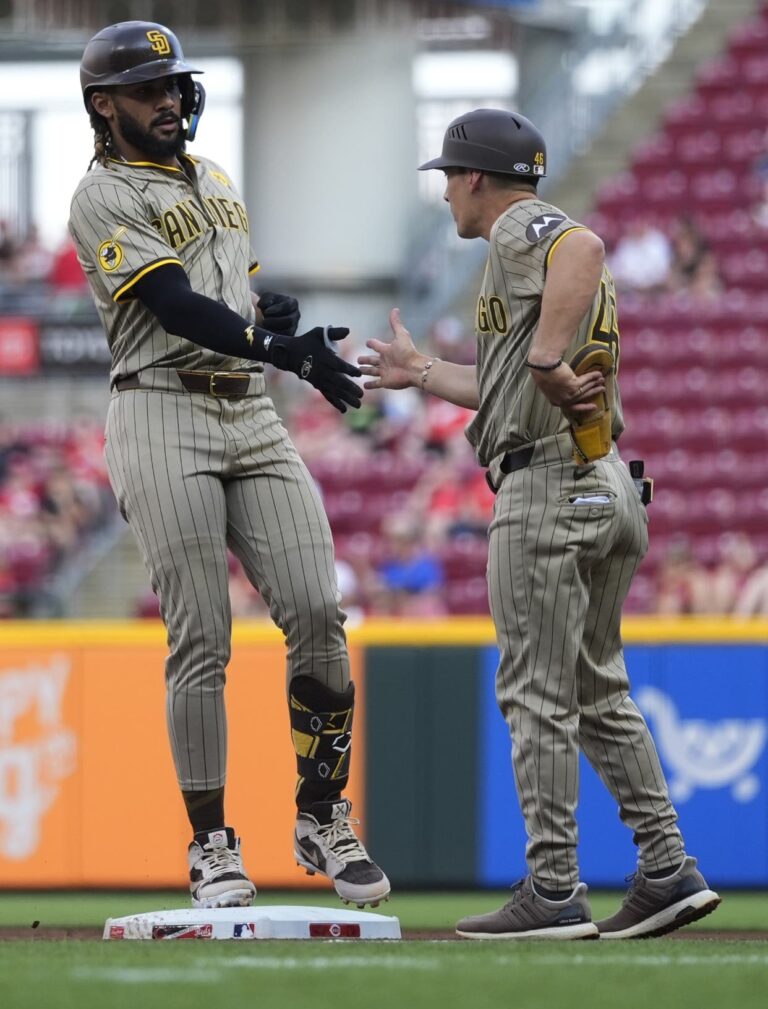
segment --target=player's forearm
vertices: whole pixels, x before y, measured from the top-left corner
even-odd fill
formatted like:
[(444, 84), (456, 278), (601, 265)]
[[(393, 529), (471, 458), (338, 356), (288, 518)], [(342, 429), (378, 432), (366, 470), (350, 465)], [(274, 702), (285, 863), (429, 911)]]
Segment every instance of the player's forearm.
[(148, 273), (134, 287), (134, 293), (158, 319), (166, 331), (225, 356), (262, 361), (268, 360), (268, 349), (274, 335), (253, 324), (226, 306), (192, 290), (185, 272), (173, 263)]
[[(412, 384), (416, 388), (459, 406), (476, 410), (479, 405), (479, 397), (475, 365), (460, 365), (419, 354), (415, 357), (412, 367)], [(431, 365), (426, 367), (431, 360)]]
[(601, 240), (591, 232), (585, 231), (567, 235), (563, 240), (561, 248), (556, 251), (550, 264), (542, 296), (540, 319), (529, 350), (528, 361), (537, 364), (550, 364), (562, 357), (572, 340), (586, 313), (590, 309), (601, 280), (604, 258), (604, 249)]

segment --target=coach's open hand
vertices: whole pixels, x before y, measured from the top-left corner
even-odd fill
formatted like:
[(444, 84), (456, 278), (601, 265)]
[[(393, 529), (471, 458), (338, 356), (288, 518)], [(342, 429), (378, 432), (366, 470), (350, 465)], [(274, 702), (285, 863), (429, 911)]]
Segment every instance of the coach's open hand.
[(374, 339), (368, 340), (365, 345), (376, 353), (357, 357), (363, 374), (374, 379), (363, 384), (365, 389), (403, 389), (415, 384), (415, 377), (419, 375), (425, 359), (416, 349), (409, 332), (401, 322), (399, 309), (395, 308), (390, 312), (389, 320), (394, 339), (389, 343)]

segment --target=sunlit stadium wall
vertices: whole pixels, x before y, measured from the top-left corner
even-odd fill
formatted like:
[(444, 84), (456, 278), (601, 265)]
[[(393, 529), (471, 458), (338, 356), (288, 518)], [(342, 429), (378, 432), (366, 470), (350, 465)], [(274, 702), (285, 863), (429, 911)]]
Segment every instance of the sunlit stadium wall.
[[(164, 630), (158, 623), (12, 624), (0, 625), (0, 887), (183, 887), (188, 828), (176, 787), (166, 736), (163, 691)], [(453, 619), (448, 622), (369, 622), (350, 631), (351, 655), (358, 693), (351, 796), (368, 844), (397, 887), (503, 887), (525, 873), (523, 827), (512, 782), (509, 737), (492, 695), (497, 656), (489, 620)], [(710, 880), (721, 886), (768, 886), (768, 749), (768, 621), (633, 619), (625, 620), (624, 636), (634, 695), (653, 728), (690, 852), (702, 860)], [(294, 763), (284, 691), (285, 653), (278, 633), (268, 625), (237, 623), (227, 688), (230, 737), (228, 816), (244, 839), (246, 861), (261, 887), (317, 885), (294, 866), (292, 851)], [(583, 879), (595, 886), (620, 886), (636, 862), (629, 831), (619, 823), (616, 806), (589, 767), (583, 765), (580, 798), (580, 857)], [(151, 845), (136, 842), (151, 834)]]

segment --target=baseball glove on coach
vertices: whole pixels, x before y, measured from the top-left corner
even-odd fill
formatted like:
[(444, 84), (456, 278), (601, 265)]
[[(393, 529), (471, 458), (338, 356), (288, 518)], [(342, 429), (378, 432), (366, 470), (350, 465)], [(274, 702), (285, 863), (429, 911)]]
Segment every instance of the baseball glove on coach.
[(574, 447), (573, 458), (575, 463), (582, 466), (592, 462), (608, 454), (611, 448), (613, 386), (610, 377), (614, 367), (614, 358), (607, 346), (597, 341), (588, 341), (585, 345), (578, 349), (568, 364), (577, 376), (598, 369), (606, 378), (606, 389), (594, 398), (595, 411), (582, 420), (570, 418), (570, 431)]

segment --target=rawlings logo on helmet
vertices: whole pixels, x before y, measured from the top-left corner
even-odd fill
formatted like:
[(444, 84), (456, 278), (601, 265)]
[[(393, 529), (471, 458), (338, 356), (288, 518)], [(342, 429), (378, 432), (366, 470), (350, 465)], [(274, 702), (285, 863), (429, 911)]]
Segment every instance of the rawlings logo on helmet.
[(301, 379), (307, 380), (312, 371), (313, 365), (313, 359), (311, 355), (308, 355), (304, 360), (301, 366), (300, 373)]

